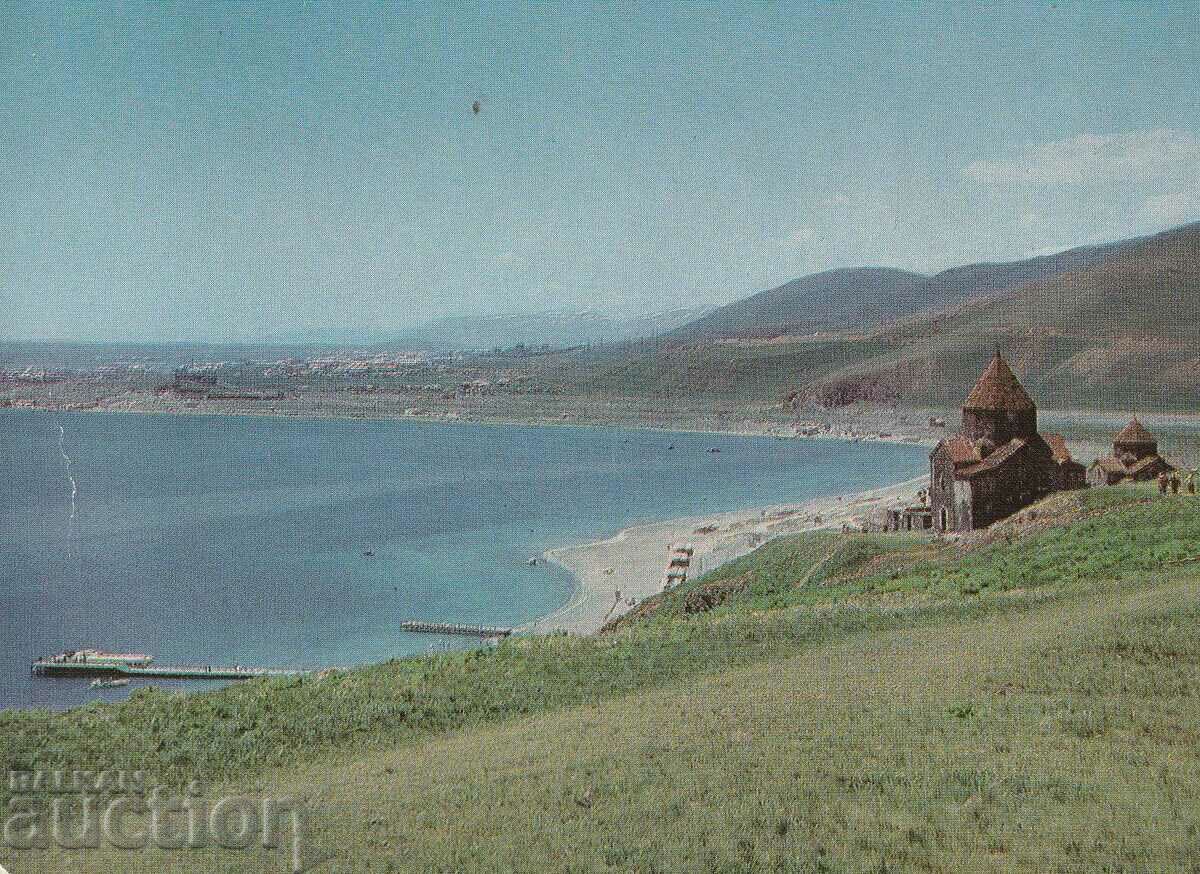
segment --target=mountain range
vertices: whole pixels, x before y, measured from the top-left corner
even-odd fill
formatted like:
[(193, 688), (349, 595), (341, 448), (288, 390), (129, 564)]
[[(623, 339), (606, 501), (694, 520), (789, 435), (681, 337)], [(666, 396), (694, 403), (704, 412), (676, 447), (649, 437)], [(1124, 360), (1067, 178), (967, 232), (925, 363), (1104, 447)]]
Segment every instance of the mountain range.
[(958, 406), (998, 344), (1040, 406), (1143, 410), (1190, 410), (1200, 406), (1200, 222), (1157, 234), (1023, 261), (960, 267), (928, 277), (877, 268), (825, 272), (717, 309), (649, 347), (632, 346), (620, 354), (564, 357), (546, 377), (569, 389), (576, 382), (598, 391), (663, 398), (707, 398), (738, 402), (777, 402), (795, 391), (824, 406), (864, 400), (913, 405)]
[(982, 263), (951, 268), (930, 276), (892, 268), (878, 267), (836, 269), (809, 275), (731, 303), (674, 330), (669, 336), (681, 341), (729, 338), (751, 338), (809, 334), (822, 331), (865, 330), (912, 315), (958, 304), (970, 299), (999, 293), (1027, 282), (1096, 265), (1125, 247), (1137, 245), (1141, 238), (1103, 245), (1077, 248), (1050, 255), (1003, 263)]

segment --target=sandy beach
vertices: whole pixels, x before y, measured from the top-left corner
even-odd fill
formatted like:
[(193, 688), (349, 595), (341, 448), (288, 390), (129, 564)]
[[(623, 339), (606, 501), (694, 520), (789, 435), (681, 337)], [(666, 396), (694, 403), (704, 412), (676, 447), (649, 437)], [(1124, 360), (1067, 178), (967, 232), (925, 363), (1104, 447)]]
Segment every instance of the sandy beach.
[(921, 477), (874, 490), (848, 495), (824, 497), (807, 502), (662, 521), (629, 528), (605, 540), (545, 552), (544, 558), (572, 573), (578, 584), (570, 602), (554, 613), (523, 626), (520, 630), (534, 633), (561, 630), (580, 635), (595, 633), (606, 621), (630, 609), (625, 599), (640, 600), (660, 592), (671, 544), (687, 542), (696, 548), (689, 575), (690, 579), (742, 556), (773, 537), (818, 529), (838, 529), (876, 509), (912, 500), (929, 478)]

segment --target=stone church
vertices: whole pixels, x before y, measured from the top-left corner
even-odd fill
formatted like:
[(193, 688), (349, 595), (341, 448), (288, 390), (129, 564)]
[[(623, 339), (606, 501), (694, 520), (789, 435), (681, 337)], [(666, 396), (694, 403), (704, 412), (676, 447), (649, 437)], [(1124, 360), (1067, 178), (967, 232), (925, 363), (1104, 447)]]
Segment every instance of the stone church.
[(1110, 485), (1126, 481), (1141, 481), (1154, 479), (1161, 473), (1171, 473), (1176, 469), (1158, 454), (1157, 439), (1134, 417), (1115, 437), (1112, 455), (1097, 459), (1088, 470), (1088, 482), (1093, 485)]
[(1053, 491), (1086, 487), (1086, 469), (1072, 458), (1061, 435), (1038, 433), (1036, 407), (998, 350), (963, 404), (961, 432), (939, 442), (931, 453), (930, 503), (935, 531), (967, 531), (982, 528), (1008, 516)]

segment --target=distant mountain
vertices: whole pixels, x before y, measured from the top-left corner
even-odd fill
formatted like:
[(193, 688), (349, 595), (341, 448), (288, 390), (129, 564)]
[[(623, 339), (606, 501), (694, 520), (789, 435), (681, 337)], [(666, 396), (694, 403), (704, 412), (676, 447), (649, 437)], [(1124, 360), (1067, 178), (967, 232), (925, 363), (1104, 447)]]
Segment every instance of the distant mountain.
[(407, 331), (374, 334), (358, 339), (377, 343), (426, 348), (472, 350), (514, 346), (522, 343), (528, 346), (550, 345), (555, 347), (614, 342), (660, 335), (701, 316), (711, 308), (692, 307), (635, 315), (616, 315), (590, 311), (552, 311), (479, 317), (449, 317), (434, 320)]
[(952, 268), (930, 276), (889, 268), (857, 268), (832, 270), (803, 277), (779, 287), (736, 301), (672, 332), (671, 339), (690, 341), (724, 338), (748, 338), (811, 334), (818, 331), (863, 330), (894, 322), (922, 312), (948, 307), (979, 296), (1000, 293), (1023, 283), (1095, 265), (1122, 248), (1142, 242), (1138, 239), (1076, 249), (1015, 262), (976, 264)]
[(816, 331), (867, 327), (880, 323), (898, 308), (908, 313), (903, 303), (929, 277), (893, 268), (855, 268), (832, 270), (799, 278), (776, 288), (761, 292), (719, 308), (701, 318), (672, 331), (669, 338), (685, 341), (738, 337), (749, 338), (812, 333)]

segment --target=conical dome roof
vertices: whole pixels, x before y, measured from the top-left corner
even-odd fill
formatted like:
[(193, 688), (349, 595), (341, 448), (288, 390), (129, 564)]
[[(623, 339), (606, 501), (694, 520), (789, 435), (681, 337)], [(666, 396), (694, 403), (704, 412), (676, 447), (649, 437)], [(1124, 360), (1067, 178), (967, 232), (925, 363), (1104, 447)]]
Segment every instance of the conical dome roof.
[(995, 355), (968, 396), (963, 409), (1019, 411), (1035, 410), (1036, 406), (1000, 354), (998, 350)]
[(1156, 438), (1142, 426), (1142, 425), (1135, 416), (1126, 427), (1119, 432), (1115, 439), (1114, 443), (1139, 444), (1156, 444)]

